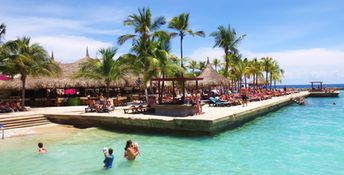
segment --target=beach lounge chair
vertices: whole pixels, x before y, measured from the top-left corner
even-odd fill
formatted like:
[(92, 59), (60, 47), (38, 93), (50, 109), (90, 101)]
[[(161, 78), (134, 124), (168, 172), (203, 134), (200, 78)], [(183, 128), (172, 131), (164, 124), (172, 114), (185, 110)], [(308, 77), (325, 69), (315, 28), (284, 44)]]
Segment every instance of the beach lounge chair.
[(133, 113), (138, 113), (138, 110), (139, 108), (133, 105), (133, 106), (128, 107), (130, 108), (123, 109), (124, 113), (126, 114), (130, 111)]
[(115, 107), (116, 106), (112, 106), (110, 107), (106, 107), (100, 108), (102, 109), (98, 112), (107, 112), (108, 113), (114, 111)]
[(85, 112), (87, 113), (88, 112), (96, 112), (96, 107), (94, 106), (87, 105), (89, 106), (85, 108)]
[(221, 101), (218, 100), (213, 97), (210, 97), (209, 100), (209, 106), (215, 106), (213, 107), (222, 106), (228, 106), (231, 104), (229, 102)]

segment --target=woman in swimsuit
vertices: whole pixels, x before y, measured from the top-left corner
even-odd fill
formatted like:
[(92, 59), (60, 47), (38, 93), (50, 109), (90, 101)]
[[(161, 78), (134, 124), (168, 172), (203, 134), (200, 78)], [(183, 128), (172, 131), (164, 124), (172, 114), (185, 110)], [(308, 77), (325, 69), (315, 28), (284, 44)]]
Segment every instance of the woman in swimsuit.
[(128, 160), (135, 160), (137, 155), (139, 154), (137, 146), (136, 148), (135, 146), (131, 140), (128, 140), (124, 149), (125, 150), (124, 155), (124, 157)]

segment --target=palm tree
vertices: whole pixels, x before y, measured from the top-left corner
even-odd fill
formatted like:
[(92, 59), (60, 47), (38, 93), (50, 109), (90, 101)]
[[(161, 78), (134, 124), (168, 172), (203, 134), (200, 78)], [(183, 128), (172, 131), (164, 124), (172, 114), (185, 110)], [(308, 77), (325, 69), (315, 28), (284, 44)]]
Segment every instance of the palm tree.
[(8, 41), (4, 46), (8, 53), (7, 57), (4, 60), (5, 73), (13, 76), (19, 74), (21, 78), (22, 84), (22, 105), (25, 106), (25, 95), (26, 81), (28, 76), (56, 76), (61, 72), (61, 68), (59, 66), (54, 60), (50, 59), (47, 53), (43, 47), (38, 44), (30, 44), (30, 37), (23, 37), (13, 41)]
[(3, 22), (1, 25), (0, 23), (0, 44), (2, 44), (2, 40), (4, 36), (6, 33), (6, 26)]
[(248, 62), (248, 67), (247, 67), (249, 74), (251, 74), (253, 77), (253, 83), (256, 87), (258, 84), (258, 78), (261, 77), (262, 77), (262, 68), (261, 63), (257, 60), (259, 59), (255, 58), (254, 59)]
[(201, 73), (205, 68), (206, 66), (206, 61), (199, 61), (198, 66), (198, 67)]
[(219, 59), (215, 58), (213, 60), (213, 65), (214, 65), (216, 72), (217, 70), (217, 69), (221, 64)]
[(189, 62), (188, 68), (191, 69), (192, 74), (195, 76), (195, 69), (197, 69), (198, 65), (197, 66), (197, 61), (196, 61), (192, 59), (190, 59)]
[(229, 24), (227, 29), (223, 26), (222, 25), (218, 27), (217, 31), (214, 32), (209, 35), (215, 38), (215, 45), (212, 47), (218, 47), (223, 48), (223, 49), (225, 53), (225, 71), (224, 73), (225, 77), (228, 77), (229, 61), (229, 54), (232, 53), (237, 54), (238, 52), (237, 46), (240, 42), (246, 35), (242, 35), (238, 37), (237, 36), (235, 29), (230, 27), (230, 25)]
[(279, 82), (281, 82), (281, 78), (282, 78), (284, 74), (284, 70), (280, 68), (280, 67), (277, 61), (274, 61), (273, 64), (270, 74), (270, 89), (271, 91), (272, 81), (274, 82), (274, 89), (276, 89), (276, 84), (277, 80)]
[[(261, 61), (262, 67), (265, 72), (265, 81), (266, 79), (265, 83), (266, 89), (268, 86), (269, 78), (268, 76), (271, 71), (273, 64), (274, 61), (273, 58), (269, 57), (264, 57), (260, 59), (262, 60)], [(270, 86), (271, 88), (271, 83)]]
[[(154, 33), (152, 42), (151, 42), (153, 46), (151, 52), (153, 57), (155, 58), (150, 70), (152, 74), (156, 73), (156, 75), (154, 76), (160, 77), (164, 79), (168, 76), (174, 76), (181, 72), (185, 71), (184, 70), (183, 68), (179, 67), (176, 61), (177, 59), (175, 56), (169, 53), (170, 49), (170, 43), (171, 35), (167, 32), (163, 31), (159, 31)], [(163, 79), (161, 88), (158, 90), (160, 91), (159, 98), (159, 103), (162, 103), (162, 99), (164, 91), (165, 83)]]
[(243, 69), (244, 83), (246, 88), (247, 86), (247, 78), (250, 78), (251, 74), (249, 68), (249, 62), (247, 58), (244, 58), (242, 61), (244, 71)]
[(138, 9), (138, 14), (133, 14), (128, 16), (128, 17), (124, 22), (124, 26), (130, 26), (134, 28), (134, 34), (127, 34), (123, 35), (118, 38), (118, 44), (121, 45), (130, 39), (132, 40), (132, 47), (131, 52), (133, 53), (123, 55), (121, 59), (124, 60), (130, 61), (133, 70), (138, 73), (142, 73), (144, 77), (143, 82), (145, 89), (146, 100), (148, 101), (148, 90), (147, 83), (152, 76), (149, 70), (153, 62), (156, 61), (156, 58), (152, 57), (152, 37), (155, 31), (157, 31), (160, 27), (166, 23), (165, 18), (163, 17), (159, 17), (152, 21), (152, 17), (150, 9)]
[(114, 59), (114, 57), (117, 51), (117, 48), (110, 47), (108, 48), (103, 48), (99, 50), (100, 55), (101, 53), (101, 58), (91, 59), (87, 61), (82, 63), (80, 68), (76, 73), (73, 78), (80, 78), (82, 77), (96, 80), (100, 80), (104, 82), (106, 86), (106, 97), (109, 98), (109, 88), (112, 82), (118, 80), (124, 76), (127, 72), (125, 65)]
[[(189, 30), (189, 13), (183, 13), (178, 16), (173, 17), (172, 20), (169, 21), (168, 28), (170, 28), (175, 30), (179, 33), (171, 33), (174, 35), (179, 35), (180, 37), (180, 49), (181, 55), (180, 57), (182, 60), (183, 56), (183, 40), (186, 35), (189, 34), (193, 36), (198, 36), (205, 37), (205, 33), (202, 31), (193, 32), (190, 28)], [(183, 65), (183, 61), (181, 61), (181, 67), (185, 67)]]

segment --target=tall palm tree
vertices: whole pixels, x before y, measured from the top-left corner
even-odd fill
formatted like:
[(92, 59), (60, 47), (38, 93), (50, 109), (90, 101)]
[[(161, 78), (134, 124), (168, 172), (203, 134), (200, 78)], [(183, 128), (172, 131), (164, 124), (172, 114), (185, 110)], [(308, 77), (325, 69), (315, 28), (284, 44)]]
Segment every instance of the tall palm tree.
[(106, 86), (106, 97), (109, 98), (109, 88), (112, 82), (113, 82), (120, 79), (121, 78), (125, 75), (126, 75), (127, 71), (125, 64), (122, 64), (118, 61), (114, 59), (114, 57), (117, 51), (117, 48), (110, 47), (108, 48), (103, 48), (99, 50), (99, 52), (101, 56), (101, 58), (91, 59), (87, 61), (82, 63), (80, 68), (76, 73), (73, 78), (80, 78), (82, 77), (97, 80), (103, 80)]
[(198, 65), (197, 66), (197, 61), (196, 61), (192, 59), (189, 60), (188, 68), (191, 69), (192, 74), (195, 76), (195, 70), (197, 69)]
[(8, 53), (8, 54), (4, 61), (5, 73), (13, 76), (14, 75), (19, 74), (21, 78), (22, 84), (22, 105), (25, 106), (25, 95), (26, 81), (28, 76), (56, 76), (61, 72), (61, 68), (59, 66), (55, 61), (51, 59), (43, 47), (38, 44), (30, 44), (30, 37), (23, 37), (13, 41), (8, 41), (4, 46)]
[(224, 73), (225, 77), (228, 77), (229, 63), (229, 54), (232, 53), (236, 54), (239, 52), (238, 51), (237, 47), (240, 42), (246, 35), (242, 35), (238, 37), (237, 36), (235, 29), (230, 27), (230, 25), (228, 25), (228, 28), (223, 27), (222, 25), (218, 27), (217, 31), (214, 32), (209, 35), (215, 38), (215, 45), (212, 47), (219, 47), (223, 49), (225, 53), (225, 71)]
[(156, 58), (152, 57), (152, 37), (155, 31), (157, 31), (160, 27), (166, 23), (165, 18), (163, 17), (158, 17), (153, 20), (151, 14), (150, 9), (141, 8), (143, 9), (138, 9), (138, 14), (133, 14), (129, 15), (127, 19), (123, 22), (125, 26), (130, 26), (134, 28), (134, 34), (127, 34), (123, 35), (118, 38), (118, 44), (120, 45), (124, 44), (127, 40), (132, 40), (132, 47), (131, 52), (133, 53), (123, 55), (121, 60), (130, 60), (132, 64), (132, 69), (135, 69), (137, 73), (142, 73), (144, 77), (143, 82), (145, 89), (146, 100), (148, 101), (148, 88), (147, 83), (152, 76), (149, 71), (149, 70)]
[[(262, 67), (265, 72), (265, 81), (266, 79), (265, 84), (266, 88), (268, 88), (269, 77), (268, 76), (271, 71), (272, 67), (273, 67), (273, 63), (274, 61), (272, 57), (265, 57), (261, 58), (261, 63)], [(271, 83), (270, 86), (271, 88)]]
[(3, 41), (2, 40), (4, 36), (6, 33), (6, 26), (3, 22), (1, 25), (0, 23), (0, 43), (1, 45)]
[(274, 89), (276, 89), (276, 84), (277, 80), (279, 82), (281, 82), (281, 78), (282, 78), (284, 74), (284, 70), (280, 68), (280, 67), (277, 61), (274, 61), (273, 64), (270, 74), (270, 90), (272, 85), (272, 80), (274, 83)]
[(244, 82), (246, 88), (247, 86), (247, 78), (250, 78), (251, 74), (250, 73), (249, 66), (249, 62), (247, 58), (244, 58), (242, 61), (243, 70)]
[(262, 67), (260, 62), (257, 58), (253, 58), (255, 59), (249, 61), (247, 69), (248, 69), (249, 74), (251, 74), (253, 78), (253, 83), (256, 87), (258, 84), (258, 78), (261, 77), (262, 77)]
[(213, 60), (213, 64), (215, 68), (216, 71), (218, 71), (217, 68), (221, 65), (221, 61), (219, 59), (215, 58)]
[[(176, 30), (179, 33), (171, 33), (174, 35), (179, 35), (180, 37), (180, 51), (181, 55), (180, 57), (182, 60), (183, 56), (183, 40), (186, 35), (189, 34), (193, 36), (198, 36), (205, 37), (205, 33), (202, 31), (198, 31), (194, 32), (190, 29), (189, 28), (189, 13), (183, 13), (178, 16), (173, 17), (169, 22), (168, 27), (168, 28)], [(183, 65), (183, 61), (181, 61), (181, 67), (185, 67)]]
[[(174, 61), (178, 59), (175, 56), (169, 53), (170, 49), (170, 42), (171, 36), (168, 32), (164, 31), (159, 31), (154, 33), (152, 43), (153, 47), (151, 52), (153, 57), (155, 58), (150, 70), (153, 74), (155, 73), (157, 77), (165, 78), (168, 76), (174, 76), (181, 72), (185, 71), (184, 70), (183, 68), (179, 67), (176, 61)], [(159, 103), (162, 103), (162, 99), (164, 91), (165, 83), (163, 79), (161, 88), (158, 90), (160, 91), (159, 98)]]

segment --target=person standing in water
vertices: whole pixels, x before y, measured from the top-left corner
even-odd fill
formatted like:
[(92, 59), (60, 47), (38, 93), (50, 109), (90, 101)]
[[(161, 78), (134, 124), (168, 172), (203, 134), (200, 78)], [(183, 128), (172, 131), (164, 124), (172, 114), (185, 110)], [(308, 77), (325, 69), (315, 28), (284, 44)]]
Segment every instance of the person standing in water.
[(103, 149), (104, 157), (105, 157), (104, 162), (103, 160), (104, 165), (103, 169), (107, 169), (112, 168), (113, 161), (114, 159), (113, 150), (114, 149), (110, 148), (106, 151), (107, 150)]
[(41, 142), (39, 142), (38, 145), (38, 153), (43, 154), (47, 152), (48, 150), (47, 149), (43, 147), (43, 143)]
[(128, 140), (124, 149), (125, 150), (124, 155), (124, 157), (128, 160), (135, 160), (137, 155), (139, 154), (138, 145), (136, 144), (132, 144), (134, 143), (130, 140)]

